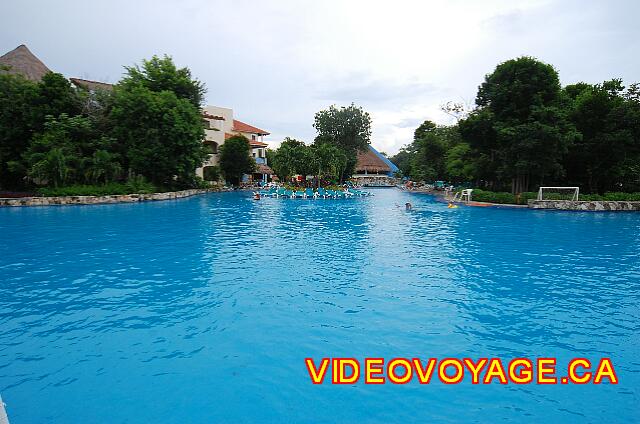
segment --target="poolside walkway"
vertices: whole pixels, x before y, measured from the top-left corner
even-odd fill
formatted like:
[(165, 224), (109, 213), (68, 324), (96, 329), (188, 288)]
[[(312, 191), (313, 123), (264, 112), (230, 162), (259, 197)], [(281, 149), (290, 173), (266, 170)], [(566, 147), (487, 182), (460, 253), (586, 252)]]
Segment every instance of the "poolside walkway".
[(0, 424), (9, 424), (8, 417), (6, 413), (5, 407), (1, 397), (0, 398)]

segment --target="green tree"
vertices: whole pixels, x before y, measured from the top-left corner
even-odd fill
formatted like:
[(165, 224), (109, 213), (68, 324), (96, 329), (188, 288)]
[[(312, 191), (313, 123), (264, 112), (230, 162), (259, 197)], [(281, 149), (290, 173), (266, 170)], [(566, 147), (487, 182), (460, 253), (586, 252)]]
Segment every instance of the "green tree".
[(33, 132), (34, 121), (33, 112), (33, 107), (38, 96), (38, 90), (36, 84), (18, 75), (0, 73), (0, 189), (15, 189), (24, 185), (23, 177), (27, 171), (22, 156), (28, 148)]
[(457, 126), (438, 126), (430, 121), (426, 121), (414, 132), (414, 144), (416, 153), (413, 160), (411, 175), (416, 179), (431, 180), (448, 180), (449, 176), (447, 172), (446, 162), (447, 152), (460, 142), (460, 135)]
[[(99, 149), (95, 151), (85, 167), (85, 176), (87, 180), (93, 184), (106, 183), (113, 181), (121, 175), (122, 171), (122, 167), (116, 155), (104, 149)], [(107, 144), (103, 142), (102, 144)]]
[(216, 182), (220, 179), (220, 168), (217, 166), (207, 166), (203, 168), (203, 178), (205, 181), (209, 181)]
[(474, 178), (477, 186), (481, 185), (490, 189), (501, 188), (497, 179), (498, 173), (497, 171), (503, 160), (498, 142), (497, 135), (494, 125), (494, 115), (488, 108), (474, 110), (466, 119), (459, 121), (458, 126), (461, 136), (465, 143), (470, 146), (469, 159), (474, 163)]
[(37, 84), (38, 90), (38, 96), (33, 106), (35, 123), (34, 129), (39, 132), (44, 126), (47, 115), (57, 118), (62, 112), (70, 116), (81, 114), (81, 100), (76, 91), (68, 80), (62, 74), (50, 72), (43, 76), (42, 80)]
[(472, 150), (468, 143), (460, 143), (449, 149), (446, 153), (446, 171), (451, 182), (460, 183), (472, 181), (477, 175), (476, 163), (474, 160)]
[(404, 146), (400, 149), (398, 153), (391, 158), (391, 161), (398, 166), (400, 174), (407, 177), (411, 176), (412, 167), (413, 159), (416, 153), (416, 147), (413, 142), (409, 144)]
[[(48, 116), (42, 132), (35, 135), (24, 156), (25, 161), (28, 171), (28, 176), (40, 183), (46, 182), (52, 183), (57, 187), (62, 184), (104, 181), (108, 181), (115, 176), (119, 165), (114, 164), (115, 160), (111, 155), (106, 156), (102, 153), (97, 153), (109, 147), (112, 140), (106, 137), (96, 134), (88, 118), (80, 116), (69, 116), (63, 113), (58, 117)], [(97, 171), (98, 167), (103, 168), (103, 172)]]
[(220, 149), (220, 162), (219, 166), (227, 181), (233, 184), (239, 184), (240, 180), (244, 174), (250, 174), (255, 170), (256, 166), (255, 160), (250, 155), (250, 146), (249, 141), (245, 136), (237, 135), (226, 140)]
[(39, 154), (35, 154), (31, 156), (32, 163), (29, 172), (30, 177), (40, 182), (44, 182), (57, 188), (67, 183), (69, 179), (69, 175), (72, 170), (69, 165), (69, 158), (61, 147), (55, 147), (43, 153)]
[(304, 174), (313, 172), (313, 160), (308, 151), (309, 148), (302, 142), (298, 140), (287, 137), (282, 142), (280, 146), (274, 153), (270, 163), (273, 170), (281, 179), (286, 179), (296, 174)]
[(316, 142), (331, 144), (341, 149), (347, 157), (347, 164), (345, 170), (345, 174), (349, 174), (353, 173), (357, 159), (357, 152), (366, 150), (370, 142), (371, 132), (371, 119), (368, 113), (361, 108), (351, 104), (350, 106), (338, 108), (332, 104), (329, 109), (320, 111), (316, 113), (313, 125), (317, 132)]
[(207, 156), (203, 142), (204, 132), (200, 110), (187, 99), (177, 97), (172, 91), (153, 92), (143, 85), (126, 85), (116, 87), (110, 117), (113, 127), (113, 135), (118, 141), (118, 153), (123, 159), (123, 168), (134, 174), (142, 175), (156, 185), (168, 187), (185, 187), (193, 184), (196, 168), (202, 165)]
[(593, 85), (582, 83), (566, 87), (564, 91), (571, 100), (571, 118), (582, 136), (569, 150), (564, 162), (567, 170), (567, 178), (571, 183), (586, 186), (587, 190), (595, 193), (622, 189), (633, 190), (639, 189), (637, 167), (640, 162), (640, 102), (634, 98), (634, 86), (626, 90), (621, 81), (616, 79)]
[(313, 162), (316, 167), (318, 177), (319, 176), (330, 176), (339, 179), (343, 175), (347, 165), (347, 156), (342, 149), (339, 148), (334, 145), (326, 143), (315, 143), (311, 148), (312, 156), (315, 158)]
[[(492, 74), (487, 75), (478, 92), (476, 103), (480, 111), (466, 119), (483, 118), (475, 123), (488, 124), (484, 119), (490, 119), (490, 132), (484, 126), (468, 125), (462, 132), (470, 145), (478, 144), (478, 140), (488, 141), (496, 148), (494, 152), (489, 151), (489, 156), (500, 164), (496, 170), (496, 177), (502, 181), (511, 180), (511, 189), (513, 193), (526, 192), (533, 182), (542, 184), (545, 177), (558, 178), (563, 172), (561, 161), (569, 146), (579, 135), (569, 120), (563, 106), (558, 75), (553, 67), (530, 57), (522, 57), (499, 64)], [(486, 139), (487, 134), (495, 135), (495, 140)]]
[(143, 60), (142, 66), (136, 65), (130, 67), (126, 67), (127, 75), (120, 81), (119, 85), (130, 90), (135, 86), (141, 85), (153, 92), (169, 91), (173, 93), (180, 99), (187, 99), (198, 109), (202, 106), (206, 92), (204, 84), (191, 76), (191, 71), (187, 68), (177, 68), (170, 56), (165, 55), (161, 58), (155, 55), (149, 60)]
[(24, 162), (24, 155), (29, 148), (32, 138), (36, 132), (43, 132), (47, 116), (57, 117), (61, 114), (76, 115), (80, 110), (80, 104), (77, 94), (67, 79), (60, 74), (50, 72), (45, 75), (40, 82), (34, 83), (18, 75), (0, 74), (0, 187), (6, 189), (24, 188), (28, 165)]

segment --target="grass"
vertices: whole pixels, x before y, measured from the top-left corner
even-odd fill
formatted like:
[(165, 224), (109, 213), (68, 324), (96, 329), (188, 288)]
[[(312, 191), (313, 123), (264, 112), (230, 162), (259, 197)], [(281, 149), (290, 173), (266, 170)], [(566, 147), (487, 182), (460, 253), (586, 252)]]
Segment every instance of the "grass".
[(50, 187), (39, 188), (37, 191), (38, 195), (47, 197), (64, 196), (95, 196), (116, 195), (138, 193), (152, 193), (160, 191), (157, 187), (150, 183), (137, 180), (139, 181), (131, 181), (124, 183), (110, 183), (102, 185), (74, 185), (56, 188)]

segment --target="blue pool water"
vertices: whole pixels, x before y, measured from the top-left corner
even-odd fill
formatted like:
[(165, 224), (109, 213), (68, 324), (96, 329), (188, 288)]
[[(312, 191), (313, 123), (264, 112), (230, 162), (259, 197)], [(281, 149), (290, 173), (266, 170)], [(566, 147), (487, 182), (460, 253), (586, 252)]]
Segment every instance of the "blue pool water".
[[(494, 422), (508, 420), (558, 422), (640, 422), (640, 214), (571, 213), (479, 208), (448, 209), (430, 196), (385, 189), (368, 198), (341, 200), (250, 199), (248, 193), (213, 194), (176, 201), (136, 204), (0, 209), (0, 390), (12, 423), (371, 422)], [(444, 385), (437, 381), (429, 385), (311, 385), (303, 358), (333, 357), (521, 357), (557, 357), (560, 364), (572, 357), (611, 358), (621, 381), (618, 385)], [(397, 207), (408, 200), (415, 204), (412, 213)]]

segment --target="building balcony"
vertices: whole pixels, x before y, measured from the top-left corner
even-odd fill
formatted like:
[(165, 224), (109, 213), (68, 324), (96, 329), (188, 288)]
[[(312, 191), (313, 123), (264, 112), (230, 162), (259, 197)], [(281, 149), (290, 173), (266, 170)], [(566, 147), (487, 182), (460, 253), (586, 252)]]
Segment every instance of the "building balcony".
[(256, 164), (260, 164), (267, 165), (267, 161), (266, 158), (256, 157), (255, 160)]
[(224, 137), (224, 133), (218, 130), (214, 129), (205, 129), (205, 140), (210, 141), (214, 141), (219, 142), (223, 141)]

